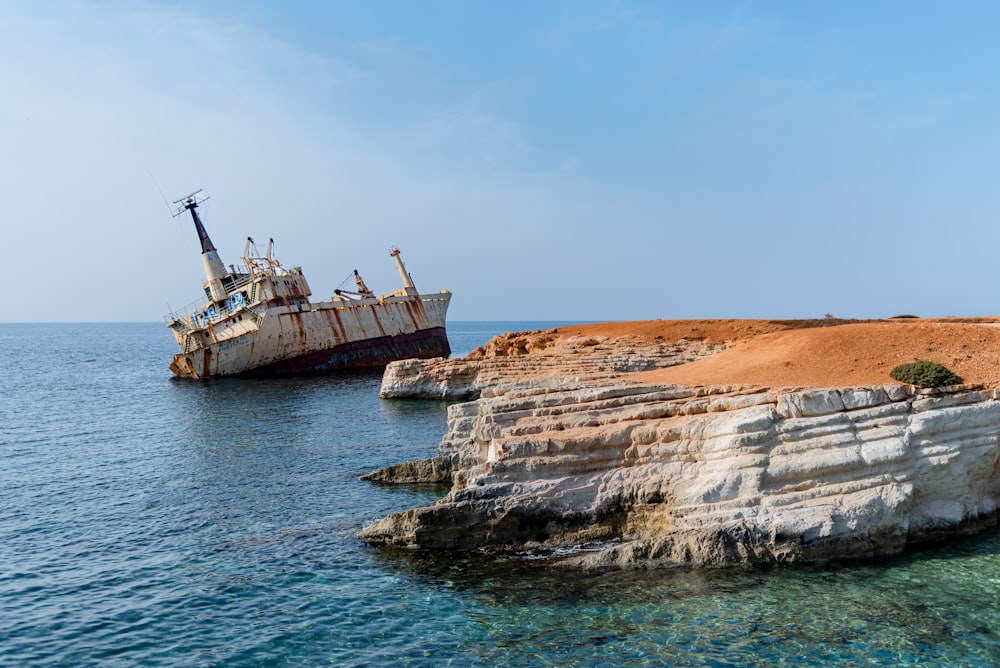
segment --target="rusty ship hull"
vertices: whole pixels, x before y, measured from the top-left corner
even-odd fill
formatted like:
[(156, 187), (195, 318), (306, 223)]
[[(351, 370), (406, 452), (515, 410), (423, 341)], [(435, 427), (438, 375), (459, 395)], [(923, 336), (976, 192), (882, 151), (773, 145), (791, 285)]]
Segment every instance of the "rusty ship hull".
[(396, 249), (391, 253), (404, 284), (400, 290), (377, 297), (369, 290), (355, 269), (356, 290), (336, 290), (330, 301), (312, 302), (308, 283), (300, 268), (285, 269), (271, 254), (273, 240), (262, 257), (252, 255), (253, 240), (249, 238), (241, 269), (225, 269), (196, 211), (200, 201), (193, 194), (179, 201), (190, 211), (203, 246), (202, 257), (207, 279), (203, 285), (206, 300), (182, 314), (169, 314), (165, 319), (182, 351), (175, 355), (169, 369), (178, 377), (199, 379), (232, 376), (249, 377), (324, 374), (353, 369), (378, 368), (398, 359), (446, 357), (451, 353), (445, 325), (451, 294), (447, 289), (437, 293), (419, 294)]
[(186, 344), (190, 351), (176, 354), (169, 368), (176, 376), (186, 378), (206, 378), (228, 376), (264, 376), (322, 374), (344, 370), (381, 367), (397, 359), (446, 357), (451, 353), (444, 323), (450, 294), (407, 298), (396, 297), (368, 304), (328, 302), (310, 305), (308, 310), (283, 306), (271, 307), (259, 313), (244, 309), (192, 333)]
[(249, 370), (240, 375), (251, 377), (318, 374), (357, 369), (382, 368), (392, 361), (401, 359), (447, 357), (451, 351), (444, 327), (435, 329), (359, 341), (334, 346), (326, 350), (316, 351)]

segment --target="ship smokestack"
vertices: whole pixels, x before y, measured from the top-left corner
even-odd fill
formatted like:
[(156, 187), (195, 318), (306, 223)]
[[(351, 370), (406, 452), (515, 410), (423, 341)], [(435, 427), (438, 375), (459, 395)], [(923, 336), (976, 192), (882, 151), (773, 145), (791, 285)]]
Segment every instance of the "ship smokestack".
[(202, 248), (202, 252), (216, 251), (216, 249), (207, 233), (199, 216), (197, 213), (197, 204), (195, 203), (187, 207), (191, 212)]
[(225, 277), (228, 273), (198, 214), (197, 209), (199, 203), (195, 197), (190, 196), (184, 200), (183, 206), (191, 213), (202, 248), (202, 259), (208, 283)]

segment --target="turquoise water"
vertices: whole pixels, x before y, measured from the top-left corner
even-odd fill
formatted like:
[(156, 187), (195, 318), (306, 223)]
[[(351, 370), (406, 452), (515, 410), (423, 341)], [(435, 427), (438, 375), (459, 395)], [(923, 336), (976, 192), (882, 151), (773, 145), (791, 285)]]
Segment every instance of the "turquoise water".
[[(443, 402), (388, 402), (377, 399), (378, 374), (331, 378), (194, 382), (172, 381), (166, 368), (175, 345), (167, 329), (157, 324), (4, 325), (0, 335), (0, 665), (217, 666), (397, 665), (401, 666), (880, 665), (990, 666), (1000, 664), (1000, 532), (875, 564), (731, 571), (566, 574), (511, 560), (379, 552), (355, 539), (357, 529), (390, 512), (433, 502), (443, 489), (380, 487), (356, 480), (359, 474), (391, 463), (431, 456), (446, 426)], [(453, 348), (460, 355), (503, 330), (542, 328), (549, 323), (449, 323)]]

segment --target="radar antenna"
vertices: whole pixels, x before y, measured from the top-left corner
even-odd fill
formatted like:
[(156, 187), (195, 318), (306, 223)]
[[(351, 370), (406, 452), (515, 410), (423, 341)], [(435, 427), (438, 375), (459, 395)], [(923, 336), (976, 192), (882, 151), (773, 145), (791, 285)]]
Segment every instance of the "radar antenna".
[(211, 198), (207, 195), (199, 197), (203, 189), (199, 189), (180, 198), (173, 201), (173, 205), (179, 205), (172, 216), (176, 217), (181, 214), (186, 210), (192, 210), (205, 201)]

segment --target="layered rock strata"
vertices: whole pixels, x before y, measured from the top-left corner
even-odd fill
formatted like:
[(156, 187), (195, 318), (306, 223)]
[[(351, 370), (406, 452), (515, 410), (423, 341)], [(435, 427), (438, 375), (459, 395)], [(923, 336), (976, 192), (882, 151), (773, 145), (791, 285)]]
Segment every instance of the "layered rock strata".
[(448, 430), (434, 459), (381, 471), (372, 478), (387, 481), (451, 480), (452, 491), (435, 505), (390, 515), (362, 530), (358, 536), (373, 544), (422, 549), (496, 548), (545, 554), (569, 547), (586, 548), (560, 560), (578, 566), (642, 564), (713, 565), (821, 560), (894, 554), (911, 545), (958, 532), (972, 532), (995, 522), (1000, 492), (1000, 404), (995, 393), (962, 386), (933, 394), (895, 385), (834, 389), (779, 391), (748, 387), (699, 388), (550, 378), (483, 391), (479, 400), (449, 407)]
[(384, 373), (380, 391), (381, 398), (421, 398), (459, 400), (477, 398), (485, 387), (497, 390), (517, 386), (525, 381), (544, 378), (611, 379), (621, 374), (655, 370), (686, 363), (709, 356), (725, 348), (729, 344), (683, 339), (673, 342), (652, 342), (636, 337), (559, 336), (558, 330), (511, 333), (499, 336), (464, 358), (423, 360), (411, 359), (391, 363)]

